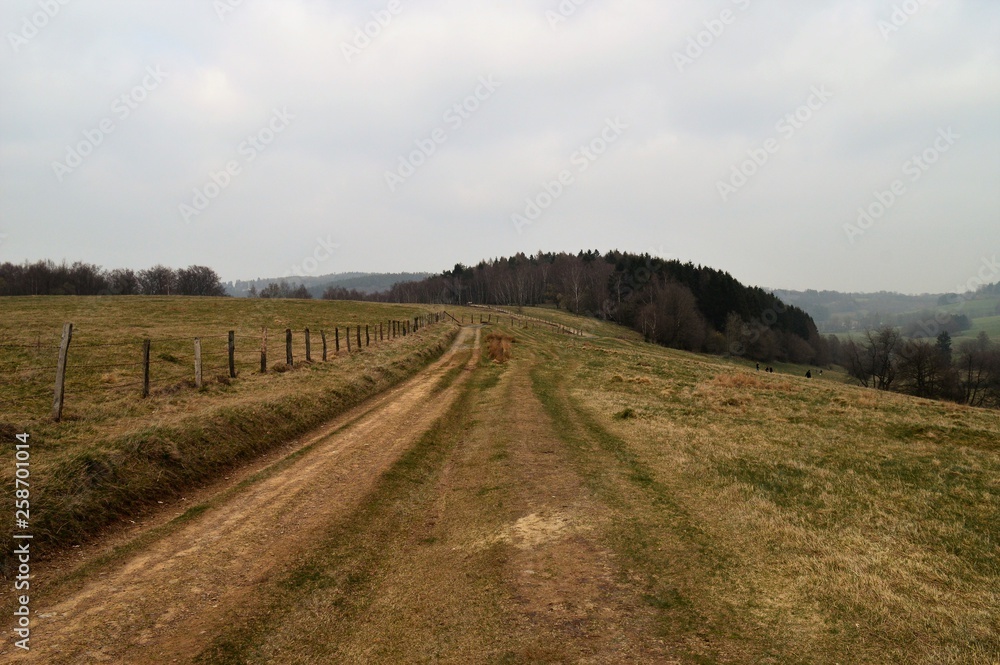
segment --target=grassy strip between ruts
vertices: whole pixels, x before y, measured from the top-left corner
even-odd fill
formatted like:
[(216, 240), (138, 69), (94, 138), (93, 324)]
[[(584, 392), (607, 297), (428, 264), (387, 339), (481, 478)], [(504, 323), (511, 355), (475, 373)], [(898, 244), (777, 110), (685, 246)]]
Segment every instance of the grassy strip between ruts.
[[(43, 450), (32, 458), (32, 533), (35, 546), (59, 547), (84, 541), (117, 519), (134, 514), (141, 507), (211, 479), (235, 465), (255, 457), (281, 443), (301, 435), (368, 398), (404, 380), (441, 355), (457, 333), (453, 325), (439, 325), (385, 347), (349, 358), (343, 366), (330, 365), (302, 368), (311, 375), (295, 382), (294, 389), (257, 395), (251, 393), (217, 403), (186, 418), (153, 425), (103, 441), (98, 434), (93, 443), (75, 445), (64, 450)], [(6, 548), (0, 560), (4, 571), (10, 571), (12, 546)]]
[[(570, 449), (584, 479), (594, 494), (619, 515), (607, 536), (608, 545), (621, 556), (626, 573), (644, 579), (644, 600), (658, 611), (662, 637), (683, 636), (693, 629), (705, 634), (733, 634), (737, 628), (723, 619), (716, 623), (703, 609), (697, 581), (718, 574), (724, 566), (725, 554), (713, 545), (710, 538), (655, 477), (654, 471), (619, 438), (606, 431), (584, 410), (566, 397), (567, 358), (557, 363), (545, 363), (531, 372), (534, 390)], [(697, 662), (715, 663), (713, 656), (688, 652), (686, 656)], [(684, 651), (684, 646), (674, 643), (675, 648)]]
[[(349, 518), (335, 525), (312, 552), (307, 553), (279, 579), (257, 593), (258, 604), (235, 619), (230, 629), (218, 637), (194, 661), (202, 665), (225, 665), (258, 661), (263, 657), (261, 650), (267, 638), (293, 608), (308, 606), (307, 600), (315, 594), (322, 594), (326, 600), (324, 606), (345, 620), (361, 611), (368, 595), (366, 591), (388, 551), (385, 545), (400, 533), (404, 526), (432, 495), (433, 483), (453, 446), (464, 429), (471, 392), (467, 383), (453, 405), (380, 479), (377, 485)], [(298, 655), (326, 656), (333, 645), (312, 642), (309, 634), (295, 635)], [(448, 371), (437, 388), (442, 390), (455, 381), (459, 373)]]

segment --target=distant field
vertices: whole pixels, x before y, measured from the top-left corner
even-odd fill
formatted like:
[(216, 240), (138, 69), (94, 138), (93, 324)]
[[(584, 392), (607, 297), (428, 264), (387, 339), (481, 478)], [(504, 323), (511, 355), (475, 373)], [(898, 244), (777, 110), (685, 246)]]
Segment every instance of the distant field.
[(972, 329), (956, 336), (954, 340), (959, 341), (966, 339), (974, 339), (982, 332), (986, 332), (993, 342), (1000, 342), (1000, 316), (987, 317), (974, 319)]
[(563, 310), (547, 307), (526, 307), (522, 309), (525, 315), (532, 316), (582, 331), (587, 334), (599, 335), (634, 341), (644, 341), (641, 334), (628, 328), (594, 318), (577, 316)]
[(992, 317), (1000, 314), (997, 307), (1000, 307), (1000, 297), (991, 297), (961, 302), (953, 305), (949, 305), (939, 308), (944, 311), (959, 314), (965, 314), (971, 318)]

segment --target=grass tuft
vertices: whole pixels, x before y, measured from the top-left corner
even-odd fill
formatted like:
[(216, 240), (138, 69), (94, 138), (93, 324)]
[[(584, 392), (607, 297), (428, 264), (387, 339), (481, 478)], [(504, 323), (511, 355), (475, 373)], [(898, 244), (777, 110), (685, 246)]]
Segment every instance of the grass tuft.
[(511, 358), (512, 352), (512, 346), (515, 341), (514, 337), (501, 333), (491, 333), (486, 336), (487, 352), (490, 359), (495, 363), (500, 364), (504, 364)]

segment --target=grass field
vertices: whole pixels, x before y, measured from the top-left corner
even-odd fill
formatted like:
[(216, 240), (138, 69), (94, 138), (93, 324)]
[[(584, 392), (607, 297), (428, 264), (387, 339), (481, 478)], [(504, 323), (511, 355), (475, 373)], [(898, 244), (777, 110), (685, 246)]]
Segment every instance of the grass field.
[(1000, 297), (992, 296), (958, 303), (941, 307), (943, 311), (959, 314), (964, 314), (972, 318), (979, 318), (995, 316), (1000, 312)]
[(969, 330), (955, 336), (953, 341), (956, 343), (966, 340), (974, 340), (982, 332), (986, 332), (992, 341), (996, 342), (1000, 342), (1000, 316), (994, 316), (990, 317), (978, 318), (972, 321), (973, 327)]
[(658, 349), (636, 350), (609, 343), (579, 343), (558, 352), (535, 375), (536, 386), (565, 433), (577, 439), (574, 458), (593, 490), (617, 507), (621, 518), (606, 536), (659, 614), (659, 630), (694, 662), (995, 662), (1000, 655), (1000, 619), (993, 609), (1000, 600), (1000, 414), (781, 375), (757, 375), (716, 362)]
[(223, 637), (202, 656), (203, 663), (352, 661), (379, 662), (477, 662), (870, 663), (994, 663), (1000, 655), (1000, 552), (1000, 414), (794, 376), (760, 374), (729, 362), (606, 337), (580, 339), (537, 330), (507, 329), (516, 339), (511, 360), (502, 366), (484, 360), (457, 407), (385, 479), (351, 520), (341, 524), (273, 592), (284, 609)]
[[(343, 302), (209, 298), (111, 298), (0, 298), (0, 366), (6, 378), (0, 386), (0, 437), (29, 432), (32, 446), (34, 533), (38, 541), (78, 542), (95, 529), (140, 505), (216, 475), (220, 470), (314, 427), (342, 410), (414, 373), (444, 349), (456, 326), (441, 324), (407, 337), (378, 343), (375, 332), (379, 322), (411, 320), (432, 308)], [(56, 424), (50, 416), (56, 354), (63, 322), (74, 322), (63, 421)], [(151, 396), (141, 397), (142, 339), (152, 339)], [(201, 391), (194, 388), (193, 338), (204, 340), (205, 385)], [(228, 379), (228, 330), (236, 331), (238, 379)], [(295, 330), (294, 354), (298, 366), (285, 372), (285, 328)], [(268, 375), (260, 374), (261, 327), (270, 329)], [(368, 323), (371, 344), (358, 354), (356, 330)], [(312, 364), (305, 363), (304, 328), (312, 328)], [(323, 364), (319, 330), (328, 330), (329, 362)], [(335, 357), (333, 329), (340, 326), (341, 355)], [(344, 327), (351, 326), (353, 354), (348, 354)], [(1, 475), (8, 481), (13, 471), (5, 467)]]
[[(997, 663), (1000, 649), (1000, 413), (843, 385), (837, 376), (806, 379), (798, 366), (779, 367), (776, 374), (758, 373), (744, 362), (690, 354), (644, 344), (630, 332), (594, 325), (586, 338), (501, 324), (481, 332), (497, 361), (485, 350), (474, 368), (440, 369), (428, 394), (453, 396), (454, 402), (365, 489), (350, 485), (355, 467), (341, 468), (342, 485), (364, 495), (357, 504), (333, 505), (323, 494), (313, 504), (338, 510), (276, 571), (256, 578), (251, 595), (200, 608), (197, 623), (224, 627), (203, 637), (186, 628), (178, 642), (195, 640), (198, 663), (431, 662), (506, 663), (885, 663)], [(335, 437), (276, 464), (273, 473), (299, 477), (295, 467), (367, 452)], [(220, 501), (190, 508), (173, 532), (191, 528), (195, 543), (222, 537), (210, 518), (225, 505)], [(377, 375), (389, 360), (387, 348), (328, 364), (351, 376)], [(283, 414), (334, 395), (326, 376), (311, 397), (301, 381), (288, 384)], [(407, 339), (415, 354), (449, 338), (443, 325)], [(224, 420), (243, 436), (260, 428), (250, 409)], [(560, 323), (585, 329), (589, 323), (555, 311)], [(127, 642), (146, 621), (140, 613), (122, 635)], [(256, 512), (238, 492), (231, 500), (244, 511)], [(224, 596), (199, 586), (195, 598)], [(180, 540), (170, 546), (188, 553), (190, 546)], [(98, 585), (100, 566), (88, 573)]]
[[(63, 322), (75, 324), (67, 378), (67, 421), (82, 419), (92, 422), (104, 412), (119, 418), (120, 408), (133, 406), (141, 388), (142, 339), (152, 339), (151, 379), (153, 392), (173, 393), (194, 379), (194, 337), (202, 338), (205, 375), (212, 383), (219, 374), (228, 374), (228, 330), (236, 333), (238, 371), (247, 376), (259, 372), (262, 328), (269, 329), (269, 366), (285, 363), (285, 328), (294, 330), (294, 355), (300, 361), (305, 359), (304, 328), (313, 330), (313, 358), (321, 356), (320, 329), (329, 331), (329, 346), (333, 348), (333, 328), (339, 325), (342, 349), (346, 349), (345, 327), (360, 325), (375, 326), (390, 319), (405, 320), (428, 312), (430, 308), (340, 302), (215, 298), (183, 298), (99, 297), (91, 298), (0, 298), (0, 370), (9, 378), (0, 389), (0, 400), (6, 421), (37, 428), (48, 434), (47, 420), (51, 407), (55, 367)], [(56, 438), (71, 432), (66, 426), (50, 430)]]
[(637, 342), (642, 342), (643, 338), (641, 334), (628, 328), (594, 318), (576, 316), (564, 310), (547, 307), (526, 307), (521, 309), (524, 314), (582, 331), (586, 334), (608, 337)]

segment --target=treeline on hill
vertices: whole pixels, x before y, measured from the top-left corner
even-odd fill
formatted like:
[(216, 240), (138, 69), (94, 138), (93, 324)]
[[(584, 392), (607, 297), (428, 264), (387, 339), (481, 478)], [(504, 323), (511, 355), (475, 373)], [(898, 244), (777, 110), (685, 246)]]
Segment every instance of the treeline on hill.
[(1000, 408), (1000, 345), (992, 342), (985, 330), (974, 340), (964, 340), (955, 349), (951, 335), (946, 329), (940, 332), (933, 343), (925, 338), (908, 338), (898, 327), (884, 326), (880, 328), (866, 330), (861, 339), (842, 342), (832, 334), (828, 340), (832, 361), (841, 365), (863, 386), (895, 391), (931, 399), (949, 400), (977, 407)]
[(119, 269), (105, 270), (99, 266), (80, 262), (56, 264), (52, 261), (39, 261), (34, 263), (14, 264), (8, 262), (0, 263), (0, 296), (77, 295), (82, 296), (105, 295), (175, 295), (198, 296), (226, 296), (226, 291), (217, 273), (211, 268), (196, 265), (176, 270), (160, 265), (144, 270)]
[[(828, 364), (827, 346), (809, 315), (799, 308), (786, 306), (779, 298), (759, 288), (744, 286), (728, 273), (694, 264), (614, 251), (603, 254), (591, 251), (577, 254), (541, 253), (529, 257), (523, 254), (487, 261), (468, 267), (460, 264), (450, 271), (418, 281), (401, 283), (366, 299), (408, 303), (471, 304), (517, 307), (522, 306), (553, 305), (577, 314), (594, 316), (634, 328), (651, 341), (683, 350), (741, 354), (764, 361), (783, 360), (800, 363)], [(356, 299), (361, 293), (331, 290), (323, 297)]]

